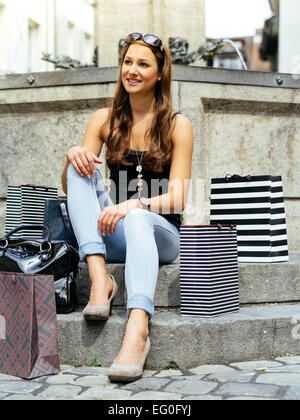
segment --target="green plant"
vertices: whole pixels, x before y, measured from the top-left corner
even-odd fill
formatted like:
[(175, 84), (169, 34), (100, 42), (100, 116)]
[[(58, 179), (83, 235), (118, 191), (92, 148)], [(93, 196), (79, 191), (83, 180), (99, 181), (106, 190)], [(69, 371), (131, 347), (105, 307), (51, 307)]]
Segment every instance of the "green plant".
[(91, 359), (88, 365), (88, 366), (93, 367), (100, 367), (101, 365), (101, 363), (96, 360), (98, 359), (94, 358), (92, 359)]
[(176, 362), (174, 361), (170, 361), (162, 370), (180, 369), (180, 368)]

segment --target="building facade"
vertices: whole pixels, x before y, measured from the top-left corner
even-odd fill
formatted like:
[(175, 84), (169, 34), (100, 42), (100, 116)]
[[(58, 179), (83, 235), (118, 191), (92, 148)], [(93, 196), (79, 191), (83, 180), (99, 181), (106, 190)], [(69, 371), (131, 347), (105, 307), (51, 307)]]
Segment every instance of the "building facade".
[[(270, 44), (270, 48), (275, 64), (274, 66), (275, 70), (284, 73), (289, 73), (294, 74), (296, 78), (300, 78), (300, 46), (299, 42), (300, 34), (300, 0), (269, 0), (274, 16), (275, 23), (273, 26), (273, 33), (265, 34), (266, 40), (268, 42), (268, 37), (271, 39)], [(276, 41), (275, 46), (272, 52), (272, 35)], [(268, 30), (272, 33), (272, 27)], [(277, 18), (278, 23), (276, 26), (276, 19)]]
[(205, 0), (80, 0), (0, 0), (0, 54), (2, 58), (0, 62), (0, 74), (50, 71), (54, 69), (53, 64), (42, 60), (43, 52), (56, 56), (69, 56), (73, 59), (79, 60), (82, 64), (91, 64), (94, 48), (98, 45), (99, 55), (98, 66), (104, 66), (119, 65), (119, 41), (132, 31), (158, 34), (168, 46), (169, 37), (181, 37), (189, 42), (189, 52), (197, 50), (205, 41), (205, 15), (204, 10)]
[[(114, 66), (119, 64), (119, 41), (132, 31), (158, 34), (168, 46), (169, 37), (187, 40), (189, 44), (188, 54), (195, 51), (205, 43), (205, 0), (0, 0), (0, 74), (48, 71), (54, 70), (53, 64), (42, 60), (43, 52), (56, 56), (68, 56), (84, 65), (92, 65), (94, 48), (98, 45), (98, 66)], [(300, 49), (299, 45), (300, 29), (299, 20), (300, 0), (269, 0), (275, 18), (270, 26), (276, 34), (263, 33), (266, 49), (261, 54), (261, 34), (258, 32), (251, 42), (252, 50), (248, 48), (250, 44), (244, 40), (248, 68), (253, 70), (276, 71), (300, 75)], [(215, 57), (214, 67), (242, 68), (237, 57)], [(192, 64), (206, 66), (203, 60)]]
[(168, 41), (170, 37), (179, 37), (188, 41), (189, 45), (189, 52), (196, 50), (205, 42), (205, 0), (99, 0), (95, 0), (95, 45), (99, 45), (99, 66), (109, 66), (118, 65), (118, 47), (120, 39), (124, 39), (130, 32), (152, 33), (158, 35), (168, 46)]
[(54, 70), (53, 64), (42, 60), (42, 52), (56, 55), (67, 55), (77, 59), (83, 63), (91, 63), (94, 43), (93, 38), (93, 27), (94, 17), (92, 0), (0, 0), (0, 73), (20, 73), (46, 71)]

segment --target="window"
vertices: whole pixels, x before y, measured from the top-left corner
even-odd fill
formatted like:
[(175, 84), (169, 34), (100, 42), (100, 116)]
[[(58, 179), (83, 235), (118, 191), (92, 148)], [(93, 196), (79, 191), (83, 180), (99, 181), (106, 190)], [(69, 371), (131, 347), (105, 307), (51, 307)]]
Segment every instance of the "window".
[(31, 19), (28, 19), (28, 72), (38, 71), (38, 68), (40, 61), (41, 52), (39, 46), (39, 24), (38, 24)]
[(67, 28), (67, 55), (69, 55), (72, 59), (76, 58), (76, 33), (75, 26), (72, 22), (68, 21)]
[(4, 9), (5, 5), (0, 0), (0, 29), (1, 27), (0, 32), (0, 43), (4, 42), (4, 39), (2, 39), (3, 34), (4, 22)]
[[(4, 6), (5, 6), (0, 0), (0, 43), (1, 55), (5, 57), (6, 55), (7, 57), (7, 52), (5, 46), (5, 35), (4, 16)], [(0, 63), (0, 80), (1, 78), (1, 74), (6, 72), (7, 69), (6, 68), (7, 64), (5, 59), (2, 59)]]
[(82, 64), (90, 64), (92, 63), (93, 47), (93, 40), (90, 34), (86, 33), (84, 33), (83, 40), (83, 47), (81, 59)]

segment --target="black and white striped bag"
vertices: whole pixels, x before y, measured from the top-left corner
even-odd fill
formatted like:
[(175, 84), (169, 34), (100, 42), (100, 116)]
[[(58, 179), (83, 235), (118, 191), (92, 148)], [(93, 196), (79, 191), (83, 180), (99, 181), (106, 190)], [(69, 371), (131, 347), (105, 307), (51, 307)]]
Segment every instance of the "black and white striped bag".
[[(15, 186), (8, 186), (7, 191), (5, 226), (5, 233), (6, 233), (22, 224), (44, 224), (45, 199), (50, 198), (58, 198), (58, 190), (54, 187), (40, 186), (29, 184), (25, 185)], [(12, 237), (20, 236), (25, 237), (32, 237), (41, 238), (43, 233), (42, 231), (40, 232), (27, 230), (25, 231), (20, 231)]]
[(193, 226), (185, 225), (180, 226), (180, 280), (181, 316), (191, 316), (208, 317), (220, 315), (231, 312), (235, 312), (239, 310), (239, 292), (238, 271), (237, 248), (237, 232), (235, 226), (223, 225), (197, 225)]
[(217, 178), (211, 180), (210, 223), (232, 223), (237, 225), (238, 252), (238, 262), (281, 262), (288, 261), (288, 248), (286, 222), (282, 181), (281, 176), (250, 176), (242, 177), (238, 175), (228, 175), (224, 178)]

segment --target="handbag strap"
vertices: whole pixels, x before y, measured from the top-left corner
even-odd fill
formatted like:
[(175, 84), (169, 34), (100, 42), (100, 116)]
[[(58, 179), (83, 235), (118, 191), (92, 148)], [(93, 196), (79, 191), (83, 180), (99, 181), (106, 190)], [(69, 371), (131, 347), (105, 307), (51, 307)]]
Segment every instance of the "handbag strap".
[(232, 174), (234, 175), (228, 174), (225, 176), (225, 180), (229, 182), (229, 181), (234, 180), (239, 180), (245, 178), (249, 181), (251, 180), (251, 175), (242, 176), (237, 174)]
[(67, 209), (65, 202), (61, 202), (60, 205), (60, 207), (64, 224), (67, 231), (70, 233), (72, 232), (71, 226)]
[[(21, 230), (43, 230), (44, 232), (44, 238), (46, 242), (50, 242), (51, 240), (51, 233), (48, 227), (44, 225), (40, 224), (22, 224), (15, 228), (10, 231), (4, 235), (1, 239), (1, 241), (8, 241), (9, 238), (17, 232)], [(46, 236), (45, 234), (46, 232)]]

